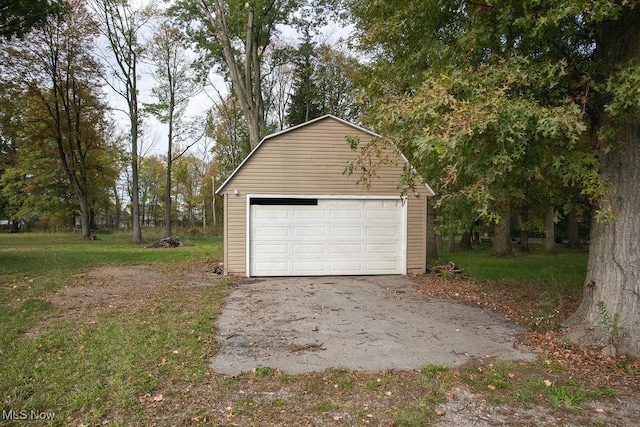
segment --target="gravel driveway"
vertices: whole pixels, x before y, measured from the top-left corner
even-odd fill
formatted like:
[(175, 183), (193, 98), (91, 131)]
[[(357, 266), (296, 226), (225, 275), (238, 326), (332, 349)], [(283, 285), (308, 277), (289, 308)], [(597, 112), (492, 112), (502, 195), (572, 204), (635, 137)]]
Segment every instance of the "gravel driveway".
[(325, 370), (332, 367), (369, 371), (392, 369), (409, 370), (418, 369), (427, 364), (460, 365), (474, 358), (494, 357), (504, 360), (534, 360), (534, 353), (516, 344), (516, 338), (525, 330), (494, 313), (459, 303), (429, 297), (417, 292), (411, 279), (399, 276), (333, 277), (259, 279), (241, 282), (229, 297), (217, 322), (217, 340), (221, 347), (212, 361), (212, 369), (219, 373), (235, 375), (261, 366), (275, 368), (291, 374)]

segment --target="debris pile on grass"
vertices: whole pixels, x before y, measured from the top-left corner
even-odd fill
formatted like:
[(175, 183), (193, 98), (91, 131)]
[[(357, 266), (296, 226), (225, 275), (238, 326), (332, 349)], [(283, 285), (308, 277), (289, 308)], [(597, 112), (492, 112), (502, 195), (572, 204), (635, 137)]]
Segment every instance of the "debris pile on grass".
[(213, 270), (213, 274), (220, 275), (222, 275), (224, 272), (224, 265), (222, 262), (218, 262), (216, 266), (215, 266)]
[(452, 262), (446, 263), (448, 264), (436, 266), (429, 268), (428, 272), (435, 275), (439, 277), (445, 277), (449, 278), (453, 277), (460, 278), (467, 278), (464, 272), (464, 270)]
[(177, 247), (183, 245), (182, 241), (177, 237), (168, 237), (156, 241), (152, 243), (149, 245), (145, 246), (145, 248), (170, 248)]

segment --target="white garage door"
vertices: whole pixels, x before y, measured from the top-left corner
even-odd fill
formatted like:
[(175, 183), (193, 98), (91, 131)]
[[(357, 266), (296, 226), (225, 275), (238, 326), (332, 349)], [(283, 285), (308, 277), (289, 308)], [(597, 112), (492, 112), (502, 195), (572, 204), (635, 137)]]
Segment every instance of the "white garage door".
[(250, 198), (249, 246), (249, 270), (251, 276), (355, 275), (384, 274), (405, 274), (405, 206), (399, 198), (383, 200), (375, 199), (322, 199)]

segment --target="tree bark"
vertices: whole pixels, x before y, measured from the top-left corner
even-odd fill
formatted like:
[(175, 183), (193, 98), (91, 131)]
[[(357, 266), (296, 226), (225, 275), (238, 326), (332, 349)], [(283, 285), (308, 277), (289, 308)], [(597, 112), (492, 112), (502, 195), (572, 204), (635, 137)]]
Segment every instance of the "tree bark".
[(576, 211), (573, 208), (568, 214), (566, 218), (567, 225), (567, 229), (568, 247), (572, 249), (577, 249), (581, 247), (580, 243), (578, 231), (578, 227)]
[(213, 2), (213, 10), (210, 9), (206, 2), (201, 0), (199, 4), (200, 8), (206, 16), (215, 32), (215, 36), (221, 45), (225, 62), (228, 68), (234, 92), (239, 100), (248, 129), (251, 147), (255, 147), (259, 143), (264, 120), (263, 116), (264, 108), (261, 90), (261, 74), (258, 51), (259, 47), (258, 37), (254, 24), (254, 11), (251, 7), (248, 12), (247, 21), (243, 71), (236, 58), (227, 20), (224, 2), (219, 0)]
[(511, 246), (510, 227), (510, 203), (508, 197), (505, 195), (500, 195), (496, 201), (496, 210), (500, 215), (500, 219), (495, 226), (494, 233), (494, 237), (492, 245), (492, 255), (502, 257), (512, 256), (513, 254)]
[(547, 255), (556, 255), (557, 253), (556, 245), (555, 240), (555, 223), (554, 219), (555, 215), (555, 208), (552, 206), (548, 207), (545, 219), (545, 230), (544, 253)]
[(471, 251), (473, 248), (471, 244), (471, 239), (472, 233), (468, 231), (463, 232), (463, 233), (461, 237), (460, 248), (463, 251)]
[(628, 142), (624, 153), (609, 154), (603, 159), (602, 173), (610, 182), (612, 208), (617, 216), (609, 225), (592, 220), (588, 266), (583, 298), (580, 306), (567, 322), (570, 328), (568, 336), (571, 340), (586, 344), (608, 344), (613, 337), (613, 331), (604, 324), (603, 313), (598, 308), (598, 304), (601, 300), (609, 317), (618, 316), (621, 329), (619, 339), (615, 343), (617, 351), (630, 354), (636, 357), (640, 356), (640, 267), (640, 252), (638, 241), (640, 234), (640, 194), (637, 190), (637, 183), (640, 179), (640, 126), (628, 124), (626, 131)]
[[(609, 192), (608, 196), (615, 218), (606, 224), (593, 220), (592, 235), (583, 299), (579, 308), (568, 320), (569, 331), (568, 339), (585, 344), (602, 344), (613, 343), (618, 352), (629, 354), (636, 357), (640, 357), (640, 267), (640, 247), (638, 243), (640, 232), (640, 193), (637, 189), (637, 184), (640, 180), (640, 116), (630, 113), (624, 122), (614, 122), (605, 116), (605, 124), (615, 125), (619, 145), (607, 153), (602, 152), (601, 163), (601, 174), (607, 184)], [(600, 55), (601, 63), (616, 67), (629, 62), (640, 60), (640, 33), (636, 24), (640, 21), (640, 7), (626, 7), (617, 20), (603, 22), (595, 55)], [(603, 318), (605, 313), (612, 319), (616, 315), (618, 334), (613, 334), (612, 325), (606, 325)], [(605, 206), (602, 200), (600, 206)]]
[(530, 253), (529, 240), (529, 231), (524, 229), (522, 229), (520, 235), (521, 244), (520, 248), (520, 252), (526, 253)]

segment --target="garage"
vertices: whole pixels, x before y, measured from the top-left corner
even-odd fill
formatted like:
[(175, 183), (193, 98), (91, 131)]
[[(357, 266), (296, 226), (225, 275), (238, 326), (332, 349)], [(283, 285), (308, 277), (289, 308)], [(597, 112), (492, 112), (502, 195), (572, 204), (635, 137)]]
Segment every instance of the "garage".
[(332, 275), (405, 274), (404, 252), (406, 207), (399, 197), (383, 199), (377, 198), (356, 198), (304, 197), (250, 197), (249, 243), (248, 268), (251, 276), (299, 276)]
[[(218, 188), (216, 194), (223, 197), (224, 274), (250, 277), (273, 276), (385, 275), (420, 274), (426, 271), (426, 213), (427, 199), (434, 194), (421, 176), (406, 173), (413, 171), (407, 160), (390, 141), (377, 134), (333, 116), (327, 115), (265, 137)], [(372, 173), (370, 181), (362, 182), (358, 167), (351, 175), (344, 171), (354, 169), (347, 166), (365, 151), (370, 154), (362, 164)]]

